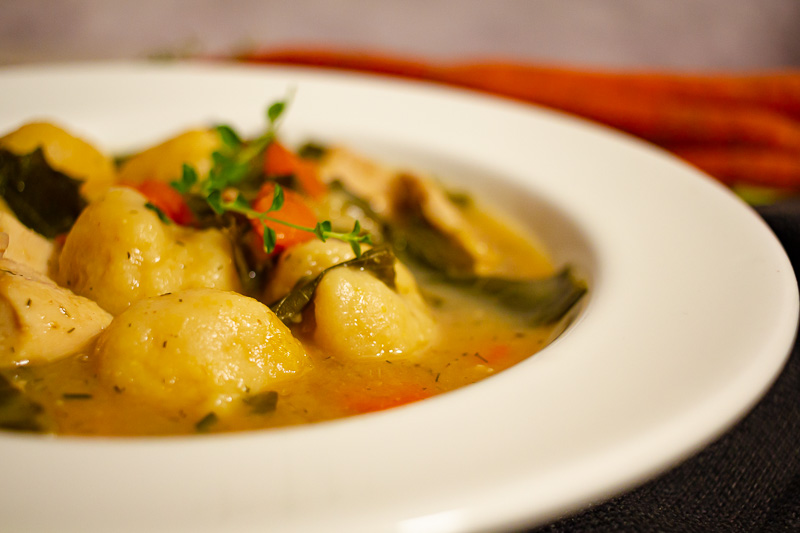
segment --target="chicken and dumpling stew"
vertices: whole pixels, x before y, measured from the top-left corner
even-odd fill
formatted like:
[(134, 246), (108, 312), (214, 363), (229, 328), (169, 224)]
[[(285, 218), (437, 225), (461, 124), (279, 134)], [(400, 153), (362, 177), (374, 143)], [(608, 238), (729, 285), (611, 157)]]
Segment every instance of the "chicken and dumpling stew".
[(345, 147), (310, 143), (290, 150), (275, 130), (286, 105), (282, 101), (270, 106), (264, 133), (246, 140), (227, 126), (191, 130), (132, 155), (114, 159), (53, 123), (28, 123), (0, 139), (0, 428), (74, 435), (159, 435), (233, 431), (303, 424), (381, 410), (433, 396), (486, 378), (532, 355), (553, 337), (587, 289), (565, 268), (557, 271), (531, 238), (465, 194), (450, 191), (428, 175), (375, 162)]

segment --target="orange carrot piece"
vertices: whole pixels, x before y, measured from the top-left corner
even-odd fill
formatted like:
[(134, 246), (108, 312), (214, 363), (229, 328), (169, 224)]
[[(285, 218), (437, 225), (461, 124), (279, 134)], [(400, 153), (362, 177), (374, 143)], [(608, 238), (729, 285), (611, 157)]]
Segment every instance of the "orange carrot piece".
[(313, 197), (318, 197), (324, 194), (327, 189), (325, 185), (320, 179), (317, 170), (316, 164), (302, 159), (277, 141), (273, 141), (267, 147), (264, 160), (264, 170), (267, 176), (274, 177), (294, 175), (304, 192)]
[(750, 185), (800, 191), (800, 153), (795, 153), (763, 149), (743, 148), (692, 147), (688, 148), (670, 148), (673, 153), (728, 185)]
[(129, 186), (139, 191), (147, 198), (150, 203), (154, 205), (175, 223), (182, 225), (190, 225), (194, 223), (194, 215), (184, 200), (181, 194), (166, 183), (158, 180), (144, 180), (146, 181)]
[[(314, 228), (317, 222), (316, 216), (306, 203), (301, 195), (288, 189), (283, 189), (284, 201), (281, 209), (268, 213), (273, 218), (294, 224), (310, 228)], [(258, 236), (258, 246), (261, 248), (265, 225), (273, 229), (276, 234), (276, 246), (274, 252), (276, 254), (289, 247), (315, 238), (315, 234), (269, 220), (251, 220), (253, 227)], [(275, 188), (274, 182), (265, 184), (259, 192), (257, 197), (253, 202), (253, 207), (256, 211), (265, 212), (272, 206)]]
[(408, 386), (410, 387), (395, 387), (387, 389), (371, 394), (367, 391), (347, 393), (342, 399), (345, 409), (350, 412), (360, 414), (384, 410), (428, 398), (434, 395), (428, 390)]
[(489, 350), (482, 352), (482, 357), (486, 360), (488, 364), (492, 365), (496, 365), (500, 363), (503, 363), (510, 353), (510, 347), (505, 344), (499, 344), (490, 348)]

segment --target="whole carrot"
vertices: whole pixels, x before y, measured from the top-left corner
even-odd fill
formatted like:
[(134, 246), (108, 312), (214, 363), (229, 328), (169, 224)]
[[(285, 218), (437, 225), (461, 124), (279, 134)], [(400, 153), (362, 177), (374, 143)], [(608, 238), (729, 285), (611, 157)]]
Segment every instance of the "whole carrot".
[(800, 191), (800, 154), (766, 149), (746, 148), (725, 148), (692, 147), (688, 148), (672, 148), (670, 151), (728, 185), (751, 185), (796, 191)]
[(661, 102), (707, 104), (730, 107), (758, 107), (800, 118), (800, 70), (751, 73), (728, 73), (722, 72), (702, 74), (696, 73), (634, 71), (610, 71), (528, 65), (498, 61), (490, 63), (473, 63), (441, 68), (441, 77), (455, 81), (472, 79), (489, 80), (499, 77), (513, 76), (515, 80), (525, 80), (532, 98), (536, 98), (539, 92), (548, 98), (553, 90), (561, 90), (581, 85), (596, 92), (599, 96), (615, 95), (622, 99), (644, 97)]
[(396, 75), (405, 77), (471, 85), (481, 85), (492, 80), (506, 80), (500, 83), (509, 89), (516, 83), (525, 82), (527, 97), (535, 102), (542, 97), (551, 99), (554, 92), (581, 86), (601, 97), (612, 95), (622, 98), (645, 96), (662, 101), (708, 103), (720, 105), (760, 107), (800, 118), (800, 70), (748, 73), (717, 72), (707, 73), (596, 70), (577, 67), (558, 67), (500, 60), (461, 63), (455, 64), (433, 63), (419, 59), (407, 59), (385, 54), (354, 51), (338, 51), (327, 49), (301, 48), (254, 52), (241, 57), (248, 61), (326, 67)]

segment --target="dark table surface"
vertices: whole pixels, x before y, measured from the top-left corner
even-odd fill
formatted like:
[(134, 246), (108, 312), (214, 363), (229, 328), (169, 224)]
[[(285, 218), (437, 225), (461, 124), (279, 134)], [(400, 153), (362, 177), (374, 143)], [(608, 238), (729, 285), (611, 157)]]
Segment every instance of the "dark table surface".
[[(715, 442), (691, 458), (659, 477), (627, 493), (531, 531), (537, 533), (585, 531), (688, 532), (771, 532), (800, 531), (800, 344), (796, 342), (786, 366), (767, 394), (741, 422)], [(784, 245), (796, 273), (800, 271), (800, 200), (790, 200), (757, 209)]]

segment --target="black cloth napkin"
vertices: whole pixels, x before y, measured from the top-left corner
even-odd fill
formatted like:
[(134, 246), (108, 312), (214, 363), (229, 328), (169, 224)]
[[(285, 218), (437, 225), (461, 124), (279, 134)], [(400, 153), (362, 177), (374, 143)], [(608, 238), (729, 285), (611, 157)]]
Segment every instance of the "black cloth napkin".
[[(534, 529), (529, 533), (579, 532), (583, 531), (646, 532), (800, 532), (800, 343), (796, 342), (786, 366), (767, 394), (743, 420), (714, 443), (670, 471), (634, 490), (544, 526)], [(786, 249), (796, 273), (800, 273), (800, 200), (792, 200), (758, 208), (758, 212), (771, 227)]]

